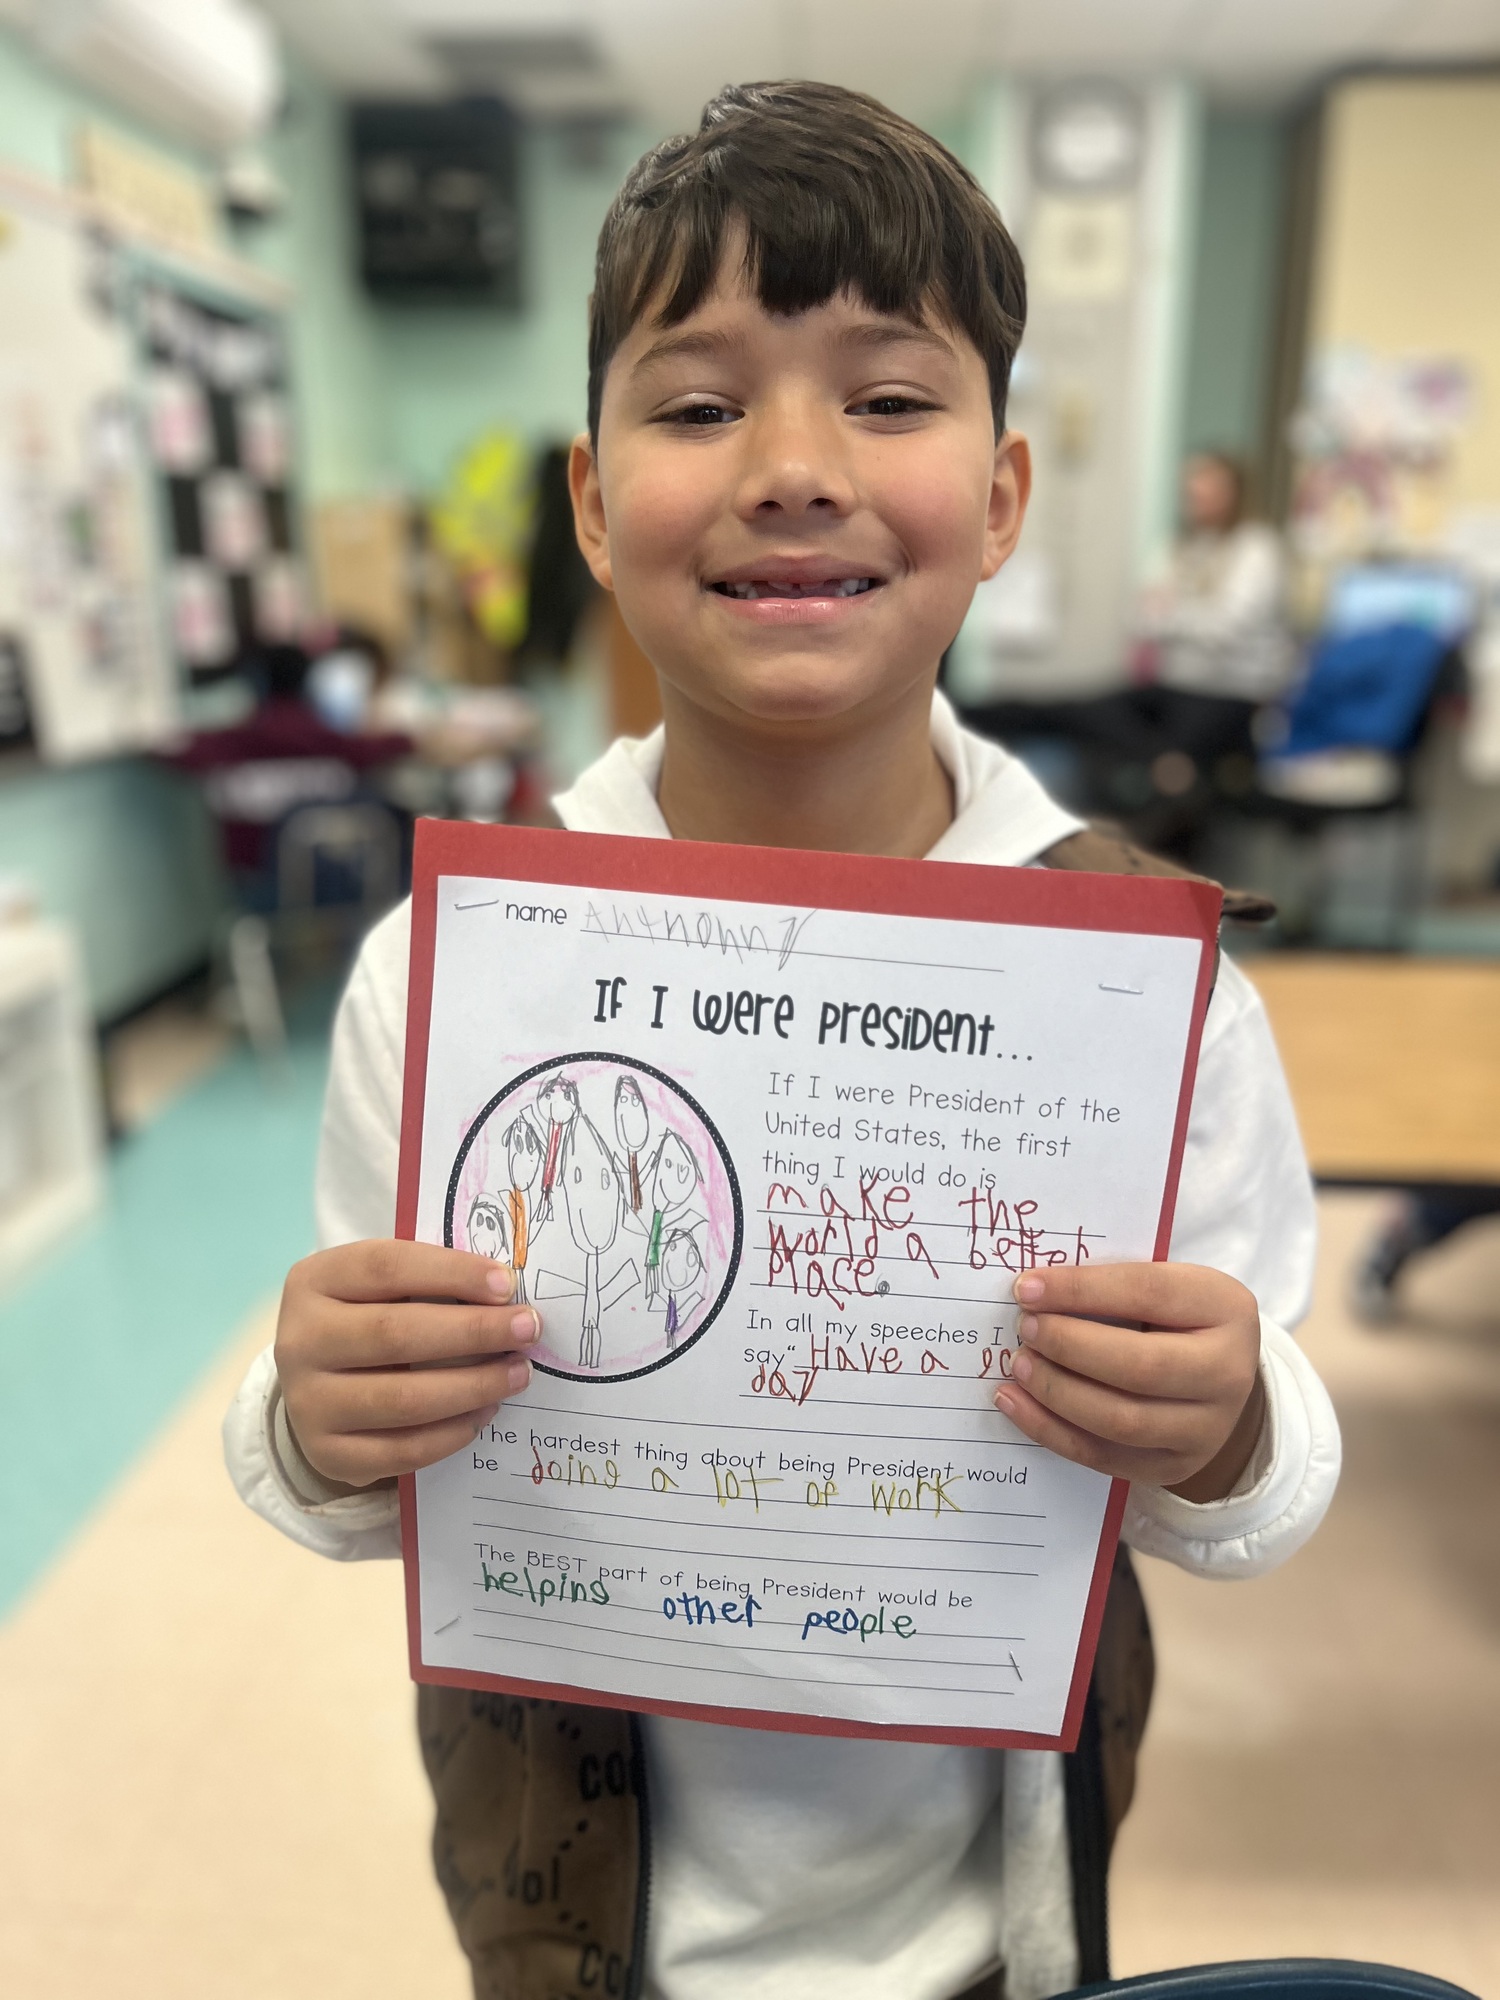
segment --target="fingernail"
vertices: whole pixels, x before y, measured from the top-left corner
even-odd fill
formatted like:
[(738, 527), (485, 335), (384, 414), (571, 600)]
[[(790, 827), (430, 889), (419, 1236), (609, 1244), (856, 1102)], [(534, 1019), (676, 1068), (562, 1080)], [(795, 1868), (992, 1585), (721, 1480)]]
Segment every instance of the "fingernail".
[(514, 1274), (509, 1268), (497, 1266), (488, 1273), (486, 1282), (492, 1293), (502, 1301), (507, 1301), (512, 1297), (514, 1290)]
[(533, 1342), (540, 1334), (540, 1324), (537, 1314), (532, 1309), (525, 1309), (515, 1314), (511, 1322), (511, 1337), (518, 1344), (527, 1344)]
[(1013, 1397), (1006, 1391), (1002, 1389), (995, 1392), (994, 1401), (999, 1411), (1009, 1417), (1014, 1417), (1016, 1405)]
[(530, 1381), (532, 1372), (530, 1362), (523, 1359), (512, 1363), (507, 1374), (507, 1394), (514, 1395), (524, 1390)]
[(1029, 1341), (1037, 1335), (1039, 1321), (1035, 1315), (1025, 1314), (1018, 1321), (1018, 1338), (1022, 1341)]
[(487, 1407), (478, 1413), (475, 1433), (476, 1437), (492, 1422), (502, 1406), (498, 1402)]
[(1012, 1364), (1012, 1373), (1016, 1378), (1024, 1383), (1029, 1379), (1033, 1371), (1033, 1359), (1028, 1352), (1021, 1351), (1016, 1356)]
[(1019, 1278), (1013, 1288), (1013, 1296), (1020, 1301), (1030, 1303), (1038, 1302), (1043, 1297), (1044, 1285), (1040, 1277), (1028, 1274)]

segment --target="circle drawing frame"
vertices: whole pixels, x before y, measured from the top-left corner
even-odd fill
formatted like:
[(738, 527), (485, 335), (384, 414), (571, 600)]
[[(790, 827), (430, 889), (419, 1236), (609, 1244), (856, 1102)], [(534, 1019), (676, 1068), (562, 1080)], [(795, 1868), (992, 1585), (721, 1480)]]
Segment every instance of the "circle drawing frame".
[(744, 1215), (740, 1185), (732, 1157), (719, 1129), (698, 1101), (674, 1078), (645, 1061), (607, 1051), (578, 1051), (548, 1059), (521, 1072), (497, 1092), (474, 1118), (464, 1136), (450, 1172), (443, 1213), (443, 1246), (455, 1248), (453, 1224), (459, 1183), (472, 1145), (500, 1105), (529, 1082), (572, 1063), (606, 1063), (649, 1076), (684, 1102), (706, 1130), (715, 1147), (726, 1176), (733, 1209), (733, 1237), (726, 1274), (710, 1309), (688, 1339), (644, 1366), (609, 1374), (587, 1374), (551, 1365), (533, 1357), (533, 1369), (556, 1379), (591, 1384), (610, 1384), (639, 1379), (679, 1360), (697, 1344), (722, 1311), (737, 1277), (743, 1253)]

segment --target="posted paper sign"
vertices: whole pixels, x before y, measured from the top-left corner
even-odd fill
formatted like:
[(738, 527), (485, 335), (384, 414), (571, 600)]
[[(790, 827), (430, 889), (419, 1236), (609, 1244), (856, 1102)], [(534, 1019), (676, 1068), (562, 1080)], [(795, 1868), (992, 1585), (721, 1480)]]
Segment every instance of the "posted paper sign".
[(1218, 893), (1196, 884), (425, 823), (418, 828), (399, 1231), (512, 1263), (544, 1326), (532, 1382), (466, 1450), (402, 1483), (411, 1649), (415, 1677), (793, 1731), (1067, 1747), (1076, 1737), (1125, 1489), (1028, 1441), (993, 1405), (1016, 1348), (1015, 1275), (1033, 1266), (1164, 1256), (1215, 947)]

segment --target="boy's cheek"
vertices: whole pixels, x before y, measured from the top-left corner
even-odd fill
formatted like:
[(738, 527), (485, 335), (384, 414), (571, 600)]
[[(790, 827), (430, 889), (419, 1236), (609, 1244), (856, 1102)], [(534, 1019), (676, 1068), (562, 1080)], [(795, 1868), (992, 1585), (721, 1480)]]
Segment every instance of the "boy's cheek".
[(669, 463), (639, 462), (627, 454), (601, 485), (612, 550), (617, 566), (624, 563), (641, 570), (664, 565), (690, 551), (719, 510), (690, 450), (674, 452)]

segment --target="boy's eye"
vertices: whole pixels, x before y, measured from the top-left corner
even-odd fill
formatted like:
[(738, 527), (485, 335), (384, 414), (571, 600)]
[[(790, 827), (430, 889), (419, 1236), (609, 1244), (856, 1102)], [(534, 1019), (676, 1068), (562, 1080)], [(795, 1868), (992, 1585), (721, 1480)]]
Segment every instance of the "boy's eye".
[(661, 421), (670, 425), (689, 427), (709, 427), (735, 422), (739, 413), (730, 407), (710, 402), (689, 405), (667, 412)]
[(877, 417), (902, 417), (929, 411), (937, 407), (932, 403), (910, 395), (892, 393), (868, 397), (850, 406), (850, 415), (869, 415)]

